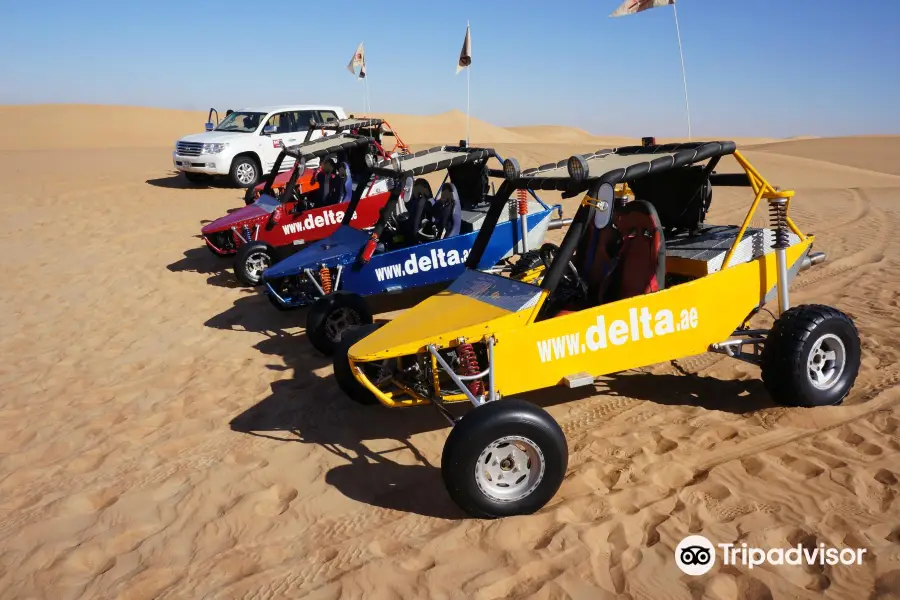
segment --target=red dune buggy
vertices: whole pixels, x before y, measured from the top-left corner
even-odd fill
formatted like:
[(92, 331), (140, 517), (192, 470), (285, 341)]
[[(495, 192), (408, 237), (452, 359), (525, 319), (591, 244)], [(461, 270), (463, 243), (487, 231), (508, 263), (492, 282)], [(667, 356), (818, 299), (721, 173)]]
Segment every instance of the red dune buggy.
[[(372, 124), (361, 124), (350, 132), (352, 133), (373, 138), (377, 157), (387, 159), (397, 155), (405, 155), (410, 153), (409, 147), (403, 142), (390, 124), (382, 119), (371, 119), (364, 117), (350, 115), (350, 119), (343, 122), (347, 123), (351, 120), (366, 121)], [(292, 169), (277, 174), (272, 183), (272, 195), (278, 197), (285, 187), (292, 174)], [(246, 205), (252, 204), (261, 194), (267, 183), (263, 182), (252, 188), (247, 188), (244, 199)], [(386, 137), (394, 137), (394, 145), (389, 151), (387, 148)], [(328, 129), (333, 127), (326, 126), (320, 128), (323, 136)], [(313, 173), (304, 178), (308, 181), (312, 179)], [(308, 185), (315, 185), (311, 181)], [(304, 189), (311, 189), (304, 186)]]
[[(368, 163), (384, 158), (384, 150), (375, 139), (358, 132), (380, 128), (382, 122), (377, 119), (364, 120), (348, 119), (343, 121), (310, 124), (316, 127), (336, 131), (334, 135), (306, 141), (296, 146), (283, 148), (258, 198), (249, 205), (239, 208), (201, 228), (204, 241), (212, 252), (220, 256), (235, 255), (234, 269), (236, 277), (244, 284), (253, 286), (259, 284), (262, 271), (272, 264), (292, 254), (307, 244), (327, 237), (340, 225), (352, 200), (358, 198), (359, 204), (351, 219), (358, 228), (370, 228), (378, 219), (381, 209), (389, 198), (388, 181), (371, 173)], [(306, 170), (307, 163), (324, 157), (337, 157), (344, 176), (342, 186), (346, 184), (349, 189), (342, 201), (324, 206), (318, 201), (320, 193), (321, 169)], [(295, 162), (280, 193), (273, 189), (282, 163), (287, 160)]]

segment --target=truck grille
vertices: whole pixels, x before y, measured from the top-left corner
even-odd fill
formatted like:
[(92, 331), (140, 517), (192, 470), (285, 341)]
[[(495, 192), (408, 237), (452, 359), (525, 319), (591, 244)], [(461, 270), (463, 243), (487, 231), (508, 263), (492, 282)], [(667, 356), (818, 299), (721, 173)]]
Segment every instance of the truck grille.
[(188, 156), (200, 156), (203, 147), (203, 143), (187, 142), (178, 142), (176, 146), (176, 150), (179, 155)]

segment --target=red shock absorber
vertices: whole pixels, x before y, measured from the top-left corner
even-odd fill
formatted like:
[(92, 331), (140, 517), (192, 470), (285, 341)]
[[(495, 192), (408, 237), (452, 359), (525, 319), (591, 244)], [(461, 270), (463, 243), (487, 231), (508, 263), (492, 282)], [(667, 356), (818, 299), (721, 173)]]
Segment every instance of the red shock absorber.
[(325, 294), (328, 294), (332, 292), (332, 278), (330, 270), (327, 266), (323, 264), (320, 268), (319, 272), (321, 281), (322, 288)]
[[(461, 364), (464, 376), (469, 376), (476, 375), (480, 372), (477, 358), (472, 344), (460, 344), (456, 349), (457, 356)], [(480, 396), (485, 392), (482, 380), (473, 380), (466, 382), (467, 386), (473, 395)]]
[(518, 216), (527, 215), (528, 211), (527, 202), (527, 197), (528, 193), (526, 189), (521, 189), (517, 191), (517, 200)]

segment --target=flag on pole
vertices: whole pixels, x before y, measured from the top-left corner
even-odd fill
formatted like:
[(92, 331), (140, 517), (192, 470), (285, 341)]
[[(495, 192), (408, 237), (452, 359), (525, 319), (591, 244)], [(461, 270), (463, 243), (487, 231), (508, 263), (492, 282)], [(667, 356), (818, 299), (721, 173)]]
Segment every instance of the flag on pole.
[(625, 0), (618, 9), (609, 15), (609, 17), (616, 17), (633, 14), (654, 8), (671, 5), (675, 5), (675, 0)]
[[(361, 41), (353, 57), (347, 66), (348, 71), (349, 71), (360, 79), (364, 79), (366, 76), (366, 69), (364, 45)], [(356, 70), (356, 69), (358, 66), (360, 70), (358, 76)]]
[(471, 41), (469, 24), (467, 27), (464, 42), (459, 56), (456, 74), (457, 74), (464, 69), (469, 67), (472, 63), (471, 50)]

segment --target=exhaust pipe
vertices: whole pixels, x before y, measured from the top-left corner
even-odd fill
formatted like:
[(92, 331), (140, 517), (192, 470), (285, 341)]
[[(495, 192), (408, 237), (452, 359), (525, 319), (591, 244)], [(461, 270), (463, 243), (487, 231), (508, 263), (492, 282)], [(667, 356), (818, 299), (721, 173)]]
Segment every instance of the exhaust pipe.
[(826, 253), (819, 251), (821, 252), (810, 252), (801, 259), (801, 264), (798, 272), (801, 272), (813, 266), (820, 264), (826, 260)]
[(566, 219), (561, 219), (551, 220), (547, 230), (555, 230), (560, 229), (571, 224), (574, 218), (568, 218)]

